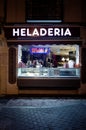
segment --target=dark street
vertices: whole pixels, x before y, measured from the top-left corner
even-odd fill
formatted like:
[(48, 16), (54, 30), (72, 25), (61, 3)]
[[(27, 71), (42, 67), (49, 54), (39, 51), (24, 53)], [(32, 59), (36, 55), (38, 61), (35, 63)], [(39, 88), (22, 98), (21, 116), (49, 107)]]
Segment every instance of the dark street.
[(0, 102), (0, 130), (86, 130), (86, 99), (24, 99), (20, 98), (22, 99), (12, 99), (8, 100), (4, 99), (3, 102), (1, 99)]

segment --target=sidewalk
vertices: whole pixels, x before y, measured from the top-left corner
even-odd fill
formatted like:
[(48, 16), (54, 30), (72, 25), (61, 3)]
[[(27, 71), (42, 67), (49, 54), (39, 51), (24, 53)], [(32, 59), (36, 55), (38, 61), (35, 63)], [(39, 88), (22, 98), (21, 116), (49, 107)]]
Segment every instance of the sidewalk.
[(30, 99), (32, 100), (24, 99), (10, 99), (9, 101), (4, 104), (3, 102), (1, 103), (0, 104), (0, 130), (86, 130), (86, 99), (48, 99)]

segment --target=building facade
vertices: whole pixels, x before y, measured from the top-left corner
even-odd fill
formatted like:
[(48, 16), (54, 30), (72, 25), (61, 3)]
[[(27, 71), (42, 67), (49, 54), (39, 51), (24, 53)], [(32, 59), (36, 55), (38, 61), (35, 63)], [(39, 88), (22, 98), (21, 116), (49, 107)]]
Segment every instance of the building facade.
[[(33, 23), (26, 23), (26, 9), (25, 0), (10, 0), (6, 1), (1, 0), (0, 9), (0, 21), (1, 25), (0, 38), (0, 93), (1, 95), (6, 94), (4, 95), (11, 94), (50, 94), (50, 95), (54, 94), (58, 95), (59, 94), (86, 94), (86, 57), (85, 59), (86, 51), (86, 17), (85, 0), (70, 0), (72, 1), (64, 0), (62, 7), (63, 7), (62, 22), (58, 24), (54, 21), (50, 23), (49, 21), (45, 20), (42, 23), (41, 20), (37, 24), (33, 19)], [(68, 67), (68, 62), (70, 57), (72, 57), (75, 63), (73, 67)], [(27, 67), (27, 62), (32, 62), (36, 62), (34, 67)], [(32, 16), (31, 8), (29, 15)], [(23, 65), (19, 64), (22, 59)], [(32, 1), (29, 0), (31, 6)], [(55, 17), (57, 17), (57, 13), (56, 15)]]

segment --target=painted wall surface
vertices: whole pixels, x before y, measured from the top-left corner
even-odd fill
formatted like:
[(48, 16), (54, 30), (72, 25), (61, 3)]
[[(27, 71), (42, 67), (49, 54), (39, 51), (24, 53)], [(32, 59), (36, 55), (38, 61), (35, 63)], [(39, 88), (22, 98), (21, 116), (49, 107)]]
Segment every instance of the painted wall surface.
[(0, 23), (3, 23), (4, 19), (5, 12), (4, 11), (4, 0), (0, 0)]
[(77, 1), (79, 0), (72, 0), (68, 1), (70, 0), (65, 0), (64, 3), (64, 22), (81, 22), (82, 20), (82, 1), (81, 0)]
[(7, 16), (6, 20), (7, 24), (9, 22), (25, 22), (25, 0), (8, 0), (7, 5)]
[[(6, 22), (25, 22), (25, 0), (9, 0), (5, 2), (3, 1), (5, 0), (0, 0), (0, 17), (4, 18), (5, 16), (6, 18)], [(86, 1), (84, 0), (64, 0), (63, 3), (64, 1), (63, 6), (64, 6), (63, 9), (63, 21), (66, 22), (86, 22)]]

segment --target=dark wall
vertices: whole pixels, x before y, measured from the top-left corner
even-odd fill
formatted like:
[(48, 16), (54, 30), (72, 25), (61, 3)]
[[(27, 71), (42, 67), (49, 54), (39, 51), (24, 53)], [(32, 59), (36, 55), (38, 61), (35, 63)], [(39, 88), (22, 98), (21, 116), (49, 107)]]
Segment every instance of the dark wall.
[(85, 14), (86, 10), (86, 1), (84, 0), (64, 0), (64, 22), (86, 22), (86, 12)]
[[(0, 0), (0, 19), (6, 17), (6, 22), (25, 22), (25, 9), (26, 11), (25, 2), (27, 0), (10, 0), (6, 1), (6, 6), (3, 4), (5, 4), (5, 0)], [(63, 3), (63, 18), (64, 22), (86, 22), (86, 0), (64, 0)], [(53, 6), (53, 4), (50, 9), (50, 10), (52, 14), (52, 15), (56, 17), (58, 15), (54, 13), (58, 12), (55, 7), (55, 12)], [(40, 13), (43, 13), (41, 10), (40, 9)], [(44, 10), (44, 14), (45, 14), (45, 9)], [(48, 8), (49, 11), (49, 7), (46, 8), (46, 9)], [(49, 5), (47, 4), (46, 4), (47, 6)], [(31, 12), (30, 13), (32, 16)], [(32, 0), (28, 0), (30, 1)], [(37, 10), (36, 11), (37, 13)], [(34, 14), (35, 16), (35, 13)]]

